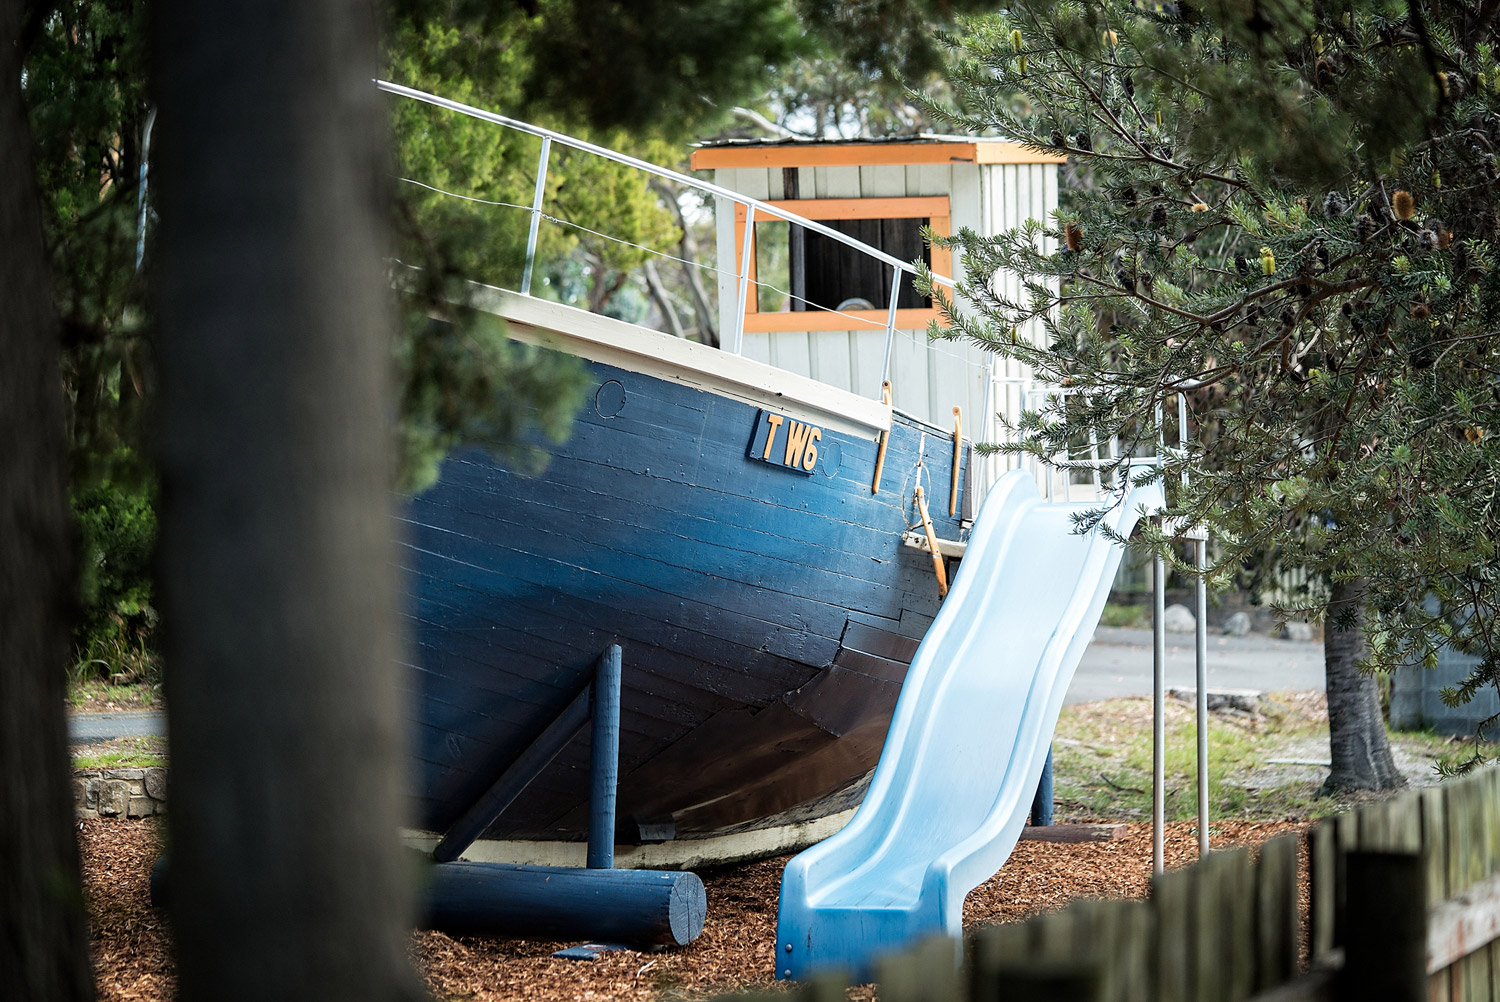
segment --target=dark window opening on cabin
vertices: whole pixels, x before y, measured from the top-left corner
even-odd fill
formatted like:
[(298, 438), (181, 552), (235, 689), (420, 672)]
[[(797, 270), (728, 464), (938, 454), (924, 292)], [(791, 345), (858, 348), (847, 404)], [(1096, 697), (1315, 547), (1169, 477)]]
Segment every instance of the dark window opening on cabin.
[[(830, 237), (782, 221), (756, 225), (756, 262), (758, 283), (757, 308), (762, 312), (837, 310), (882, 310), (888, 309), (893, 269), (888, 265)], [(920, 233), (930, 222), (925, 218), (822, 220), (823, 224), (905, 261), (920, 260), (931, 267), (930, 249)], [(910, 275), (903, 272), (897, 306), (901, 309), (931, 309), (931, 299), (917, 293)]]

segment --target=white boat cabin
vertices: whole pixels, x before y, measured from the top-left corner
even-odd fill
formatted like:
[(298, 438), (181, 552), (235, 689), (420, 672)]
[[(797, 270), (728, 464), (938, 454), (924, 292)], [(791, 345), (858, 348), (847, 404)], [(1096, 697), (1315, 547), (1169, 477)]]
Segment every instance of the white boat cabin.
[[(997, 412), (1014, 421), (1022, 408), (1026, 374), (1017, 365), (960, 342), (927, 339), (927, 326), (940, 315), (903, 274), (895, 302), (895, 331), (887, 370), (885, 357), (893, 278), (891, 269), (825, 236), (771, 217), (757, 217), (749, 240), (752, 292), (744, 296), (743, 355), (861, 395), (879, 398), (887, 371), (894, 407), (943, 429), (952, 429), (955, 407), (961, 408), (965, 435), (979, 441), (1000, 440)], [(1060, 157), (1039, 153), (1001, 139), (925, 136), (892, 140), (736, 142), (699, 147), (691, 157), (694, 170), (713, 170), (715, 184), (817, 221), (863, 241), (905, 262), (920, 258), (937, 274), (965, 280), (960, 256), (924, 243), (922, 226), (941, 236), (966, 227), (985, 237), (1017, 227), (1030, 217), (1047, 223), (1057, 204)], [(716, 211), (721, 330), (737, 328), (739, 261), (746, 243), (744, 206), (723, 204)], [(1019, 296), (1019, 280), (999, 273), (993, 279), (1000, 291)], [(998, 475), (1001, 464), (987, 463), (986, 482)]]

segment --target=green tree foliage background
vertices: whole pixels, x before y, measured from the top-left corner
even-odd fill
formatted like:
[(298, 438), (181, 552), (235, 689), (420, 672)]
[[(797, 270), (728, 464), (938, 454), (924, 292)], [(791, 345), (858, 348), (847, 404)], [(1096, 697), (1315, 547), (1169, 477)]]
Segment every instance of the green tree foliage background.
[[(827, 73), (834, 102), (868, 93), (877, 131), (915, 124), (899, 85), (909, 77), (929, 77), (938, 60), (929, 26), (949, 13), (949, 5), (871, 0), (705, 0), (604, 6), (573, 0), (489, 4), (468, 0), (390, 0), (386, 7), (385, 74), (393, 80), (564, 131), (659, 163), (683, 165), (688, 141), (725, 130), (737, 101), (773, 103), (785, 114)], [(154, 243), (147, 154), (151, 127), (145, 0), (68, 0), (27, 5), (24, 77), (65, 338), (64, 360), (75, 504), (82, 531), (82, 624), (77, 635), (77, 662), (85, 668), (120, 643), (118, 629), (141, 649), (153, 650), (148, 563), (134, 555), (154, 531), (145, 517), (155, 489), (147, 437), (153, 380), (151, 306), (146, 296)], [(417, 491), (434, 479), (442, 457), (459, 443), (481, 443), (510, 463), (536, 464), (567, 427), (584, 389), (580, 367), (569, 358), (510, 343), (503, 328), (467, 308), (472, 282), (516, 286), (522, 269), (528, 213), (540, 140), (416, 103), (391, 99), (393, 209), (399, 249), (392, 276), (405, 291), (402, 330), (392, 349), (399, 382), (398, 487)], [(534, 293), (639, 321), (647, 309), (633, 276), (655, 252), (678, 252), (688, 218), (634, 171), (554, 147), (549, 170)]]
[[(1067, 448), (1069, 435), (1125, 431), (1136, 452), (1154, 452), (1155, 411), (1188, 394), (1194, 442), (1167, 462), (1175, 515), (1209, 527), (1220, 545), (1214, 574), (1222, 579), (1269, 554), (1361, 594), (1331, 627), (1346, 628), (1367, 614), (1368, 668), (1432, 663), (1443, 643), (1483, 659), (1453, 700), (1500, 682), (1500, 610), (1495, 549), (1500, 536), (1500, 278), (1495, 269), (1500, 104), (1494, 4), (1429, 6), (1390, 0), (1058, 3), (1016, 0), (1005, 14), (969, 21), (955, 40), (954, 83), (970, 113), (952, 116), (962, 128), (1000, 131), (1038, 150), (1068, 153), (1085, 180), (1054, 218), (992, 240), (960, 236), (971, 276), (1008, 269), (1025, 278), (1024, 295), (1009, 298), (982, 281), (962, 290), (972, 308), (953, 308), (954, 333), (1029, 364), (1039, 379), (1076, 390), (1045, 417), (1067, 417), (1066, 429), (1035, 414), (1026, 421), (1027, 450), (1046, 456)], [(1047, 342), (1030, 345), (1012, 333), (1030, 318), (1041, 318)]]

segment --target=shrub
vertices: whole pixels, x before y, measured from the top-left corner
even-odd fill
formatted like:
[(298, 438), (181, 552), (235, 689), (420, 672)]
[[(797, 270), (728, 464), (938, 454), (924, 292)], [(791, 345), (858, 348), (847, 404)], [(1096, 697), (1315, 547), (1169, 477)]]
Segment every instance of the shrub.
[(94, 676), (106, 681), (122, 676), (124, 681), (156, 681), (159, 671), (156, 630), (158, 618), (152, 595), (151, 561), (157, 536), (154, 485), (127, 486), (104, 480), (73, 495), (73, 507), (79, 528), (81, 613), (74, 632), (74, 676), (80, 681)]

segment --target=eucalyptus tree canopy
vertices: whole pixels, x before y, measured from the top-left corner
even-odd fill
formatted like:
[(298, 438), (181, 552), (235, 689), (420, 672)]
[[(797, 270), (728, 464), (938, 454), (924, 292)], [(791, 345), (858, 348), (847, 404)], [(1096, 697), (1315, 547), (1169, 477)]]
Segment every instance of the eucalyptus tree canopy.
[[(1433, 661), (1442, 643), (1480, 655), (1482, 662), (1455, 699), (1500, 680), (1500, 608), (1494, 551), (1500, 536), (1500, 354), (1496, 143), (1500, 141), (1500, 66), (1495, 62), (1496, 8), (1359, 0), (1320, 4), (1239, 0), (1148, 5), (1015, 0), (1005, 14), (968, 21), (956, 43), (952, 80), (971, 114), (959, 117), (964, 128), (995, 129), (1037, 149), (1068, 154), (1084, 180), (1054, 217), (992, 240), (961, 236), (971, 276), (1006, 268), (1025, 277), (1025, 295), (1007, 296), (980, 282), (963, 290), (974, 309), (953, 314), (953, 333), (1025, 362), (1045, 381), (1083, 390), (1067, 398), (1067, 429), (1031, 418), (1027, 450), (1051, 455), (1088, 426), (1152, 448), (1154, 411), (1179, 392), (1190, 398), (1192, 445), (1167, 463), (1174, 514), (1209, 527), (1219, 542), (1214, 574), (1223, 577), (1269, 553), (1318, 573), (1331, 587), (1330, 703), (1338, 703), (1332, 671), (1338, 657), (1378, 668)], [(1336, 746), (1333, 785), (1383, 785), (1385, 768), (1342, 770)], [(1028, 344), (1012, 332), (1032, 317), (1043, 318), (1046, 343)], [(1345, 635), (1362, 623), (1368, 650), (1345, 650)]]

